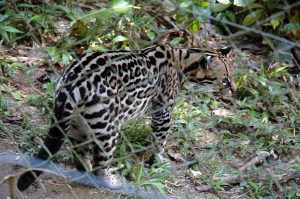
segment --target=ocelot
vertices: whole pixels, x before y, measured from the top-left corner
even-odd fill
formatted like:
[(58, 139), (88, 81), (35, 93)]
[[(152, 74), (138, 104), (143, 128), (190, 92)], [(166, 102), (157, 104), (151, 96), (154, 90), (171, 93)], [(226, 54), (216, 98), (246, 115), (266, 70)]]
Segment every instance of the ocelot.
[[(135, 117), (149, 113), (152, 117), (152, 124), (155, 152), (154, 156), (163, 159), (162, 155), (166, 141), (166, 135), (171, 123), (171, 113), (182, 85), (186, 81), (191, 81), (203, 86), (212, 88), (216, 92), (235, 91), (236, 87), (233, 77), (233, 68), (228, 58), (231, 48), (227, 47), (219, 49), (205, 50), (194, 48), (174, 48), (167, 46), (153, 46), (141, 50), (135, 53), (127, 51), (101, 52), (88, 53), (82, 56), (66, 69), (56, 86), (56, 98), (54, 104), (54, 115), (52, 121), (52, 125), (44, 142), (36, 157), (41, 159), (47, 160), (57, 153), (66, 138), (71, 142), (74, 150), (76, 169), (93, 172), (101, 176), (113, 187), (123, 186), (118, 177), (110, 173), (108, 169), (113, 156), (121, 126)], [(42, 172), (35, 170), (25, 172), (19, 179), (17, 185), (20, 191), (26, 190)]]

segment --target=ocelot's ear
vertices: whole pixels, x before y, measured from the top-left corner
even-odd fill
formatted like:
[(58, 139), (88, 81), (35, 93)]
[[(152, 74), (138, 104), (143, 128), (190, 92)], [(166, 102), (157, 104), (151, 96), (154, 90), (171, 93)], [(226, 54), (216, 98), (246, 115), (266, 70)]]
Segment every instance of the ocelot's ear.
[(219, 50), (224, 56), (228, 56), (232, 49), (231, 47), (222, 47), (224, 48), (220, 48)]
[(205, 69), (208, 69), (208, 62), (210, 61), (211, 57), (212, 56), (205, 56), (201, 57), (201, 58), (199, 62), (200, 66)]

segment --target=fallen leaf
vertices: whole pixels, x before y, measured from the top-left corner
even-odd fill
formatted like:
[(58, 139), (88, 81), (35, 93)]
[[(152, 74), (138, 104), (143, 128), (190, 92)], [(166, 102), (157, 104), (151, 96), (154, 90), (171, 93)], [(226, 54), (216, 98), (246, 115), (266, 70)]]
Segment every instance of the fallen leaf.
[(183, 156), (179, 153), (174, 152), (170, 151), (167, 152), (168, 156), (172, 159), (170, 160), (175, 160), (177, 162), (185, 162), (185, 160)]
[(25, 118), (23, 116), (13, 115), (9, 116), (5, 116), (3, 117), (3, 121), (7, 123), (15, 123), (19, 121), (21, 121)]
[(223, 108), (219, 108), (215, 110), (214, 109), (213, 113), (218, 116), (227, 116), (231, 114), (233, 114), (227, 109)]
[(19, 91), (15, 91), (11, 93), (14, 98), (19, 101), (21, 101), (28, 96), (27, 95), (25, 92), (18, 90)]
[(202, 175), (202, 172), (193, 170), (191, 169), (188, 170), (188, 172), (192, 175), (190, 176), (194, 179)]

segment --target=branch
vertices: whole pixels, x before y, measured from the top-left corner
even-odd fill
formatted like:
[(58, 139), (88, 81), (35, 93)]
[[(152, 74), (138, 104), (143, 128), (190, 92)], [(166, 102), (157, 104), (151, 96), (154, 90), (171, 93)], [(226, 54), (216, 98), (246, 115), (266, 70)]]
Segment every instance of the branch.
[(269, 183), (270, 181), (270, 175), (272, 180), (272, 181), (277, 183), (280, 184), (285, 183), (293, 179), (295, 179), (300, 178), (300, 172), (295, 171), (291, 171), (284, 174), (277, 175), (273, 175), (269, 174), (256, 176), (250, 174), (248, 175), (244, 173), (247, 169), (254, 165), (256, 165), (262, 163), (270, 154), (266, 152), (262, 152), (257, 156), (252, 159), (239, 168), (239, 174), (233, 175), (224, 175), (221, 177), (214, 178), (214, 182), (209, 185), (200, 185), (196, 187), (197, 190), (201, 192), (208, 191), (212, 190), (217, 183), (216, 181), (221, 181), (225, 183), (226, 184), (233, 185), (238, 184), (251, 178), (251, 179), (265, 183)]
[(0, 57), (0, 60), (2, 60), (6, 62), (10, 62), (14, 63), (17, 62), (28, 63), (34, 65), (38, 65), (38, 66), (43, 64), (48, 62), (44, 59), (33, 57), (25, 57), (19, 56), (21, 57), (3, 56), (5, 57)]

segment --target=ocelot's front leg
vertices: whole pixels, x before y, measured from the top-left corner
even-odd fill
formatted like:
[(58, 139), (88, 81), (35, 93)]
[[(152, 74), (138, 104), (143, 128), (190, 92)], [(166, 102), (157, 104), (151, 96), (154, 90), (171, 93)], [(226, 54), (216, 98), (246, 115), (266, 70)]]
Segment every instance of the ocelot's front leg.
[(162, 111), (155, 112), (152, 116), (152, 135), (154, 139), (154, 143), (155, 147), (154, 155), (150, 158), (149, 163), (152, 164), (153, 164), (155, 160), (157, 160), (161, 162), (165, 162), (168, 160), (167, 159), (163, 157), (164, 148), (166, 143), (166, 139), (167, 133), (170, 127), (171, 123), (171, 116), (170, 112), (166, 110), (162, 110)]

